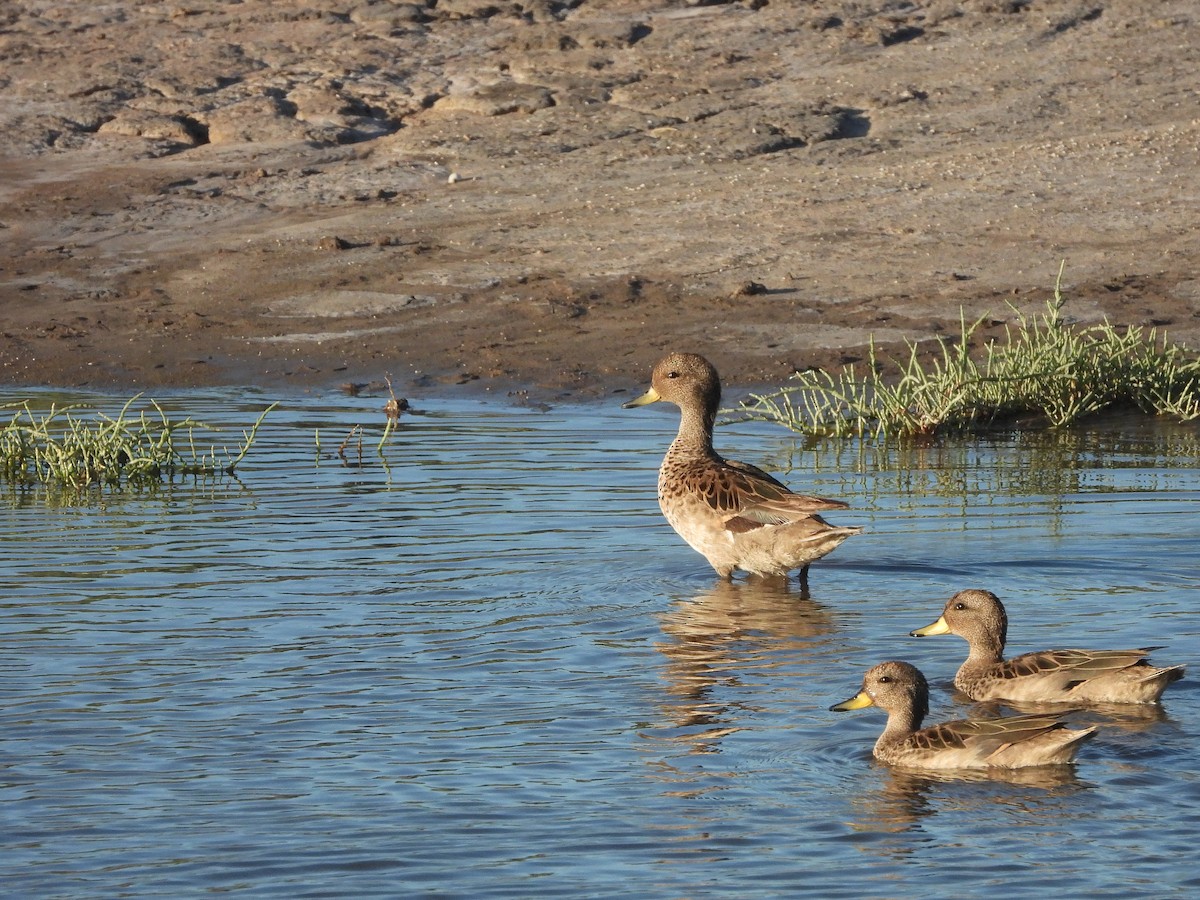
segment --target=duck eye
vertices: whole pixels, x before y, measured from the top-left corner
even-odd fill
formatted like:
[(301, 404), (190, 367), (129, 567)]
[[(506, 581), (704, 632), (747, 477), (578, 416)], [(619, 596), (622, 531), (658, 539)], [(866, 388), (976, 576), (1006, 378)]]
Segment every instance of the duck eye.
[(674, 379), (679, 377), (679, 372), (674, 370), (667, 373), (666, 377), (669, 379)]
[(891, 682), (892, 680), (890, 676), (883, 676), (879, 678), (879, 682), (885, 684)]
[(967, 608), (965, 603), (960, 602), (955, 604), (954, 609), (958, 611), (964, 610)]

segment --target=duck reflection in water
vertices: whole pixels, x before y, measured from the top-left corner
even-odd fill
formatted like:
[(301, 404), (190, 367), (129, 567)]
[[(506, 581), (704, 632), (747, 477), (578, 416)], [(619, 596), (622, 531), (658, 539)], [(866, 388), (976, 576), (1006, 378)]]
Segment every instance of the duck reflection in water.
[[(1012, 769), (933, 771), (903, 769), (873, 761), (871, 769), (879, 773), (879, 782), (874, 788), (853, 790), (850, 803), (855, 814), (848, 824), (858, 833), (903, 835), (918, 829), (922, 821), (951, 808), (957, 815), (977, 810), (979, 821), (991, 821), (1006, 810), (1022, 819), (1036, 818), (1049, 824), (1069, 815), (1078, 802), (1070, 798), (1089, 787), (1070, 766), (1046, 766)], [(910, 839), (891, 848), (891, 855), (907, 855), (914, 850)], [(861, 783), (861, 773), (855, 778)]]
[(739, 722), (755, 709), (738, 696), (762, 696), (762, 691), (742, 691), (750, 674), (785, 667), (793, 670), (812, 657), (812, 643), (832, 631), (833, 623), (830, 613), (784, 576), (769, 578), (751, 578), (743, 582), (719, 581), (694, 598), (676, 601), (660, 615), (664, 640), (655, 645), (666, 659), (662, 670), (667, 689), (663, 704), (666, 722), (661, 733), (669, 740), (690, 743), (694, 752), (715, 752), (721, 736), (740, 730)]

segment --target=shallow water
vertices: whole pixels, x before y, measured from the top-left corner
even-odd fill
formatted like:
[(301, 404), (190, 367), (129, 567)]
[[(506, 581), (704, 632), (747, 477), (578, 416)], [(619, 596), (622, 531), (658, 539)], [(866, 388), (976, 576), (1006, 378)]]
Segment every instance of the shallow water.
[[(719, 448), (783, 473), (797, 490), (846, 499), (854, 507), (829, 518), (867, 528), (813, 568), (808, 591), (722, 581), (664, 525), (655, 502), (655, 468), (675, 425), (673, 410), (587, 406), (536, 410), (481, 403), (425, 401), (378, 457), (380, 398), (290, 397), (269, 417), (236, 479), (184, 480), (153, 492), (99, 492), (83, 507), (61, 506), (41, 492), (5, 493), (0, 540), (7, 591), (0, 603), (0, 876), (9, 897), (184, 896), (228, 891), (257, 896), (772, 897), (1196, 896), (1200, 801), (1197, 589), (1200, 585), (1200, 428), (1119, 423), (1053, 437), (1011, 436), (904, 452), (806, 446), (781, 429), (745, 424), (720, 429)], [(863, 669), (886, 658), (908, 658), (931, 678), (935, 719), (970, 714), (948, 683), (966, 648), (956, 637), (910, 640), (907, 631), (932, 621), (951, 592), (974, 585), (994, 589), (1010, 607), (1010, 647), (1165, 645), (1155, 659), (1193, 664), (1160, 710), (1086, 711), (1073, 718), (1104, 725), (1073, 768), (1004, 777), (928, 778), (892, 772), (869, 758), (883, 718), (876, 710), (834, 715), (826, 708), (856, 692)], [(273, 396), (205, 393), (164, 401), (226, 430), (218, 441), (233, 444)], [(332, 456), (352, 426), (367, 427), (361, 466)]]

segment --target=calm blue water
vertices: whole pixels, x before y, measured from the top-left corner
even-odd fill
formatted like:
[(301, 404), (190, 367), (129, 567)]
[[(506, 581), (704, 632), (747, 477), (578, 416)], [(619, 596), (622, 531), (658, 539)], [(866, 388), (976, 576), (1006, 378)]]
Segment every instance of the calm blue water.
[[(1200, 667), (1200, 428), (1138, 427), (951, 444), (899, 454), (854, 446), (811, 449), (782, 429), (744, 424), (719, 430), (719, 448), (781, 472), (798, 490), (846, 499), (854, 508), (830, 518), (867, 528), (813, 568), (808, 592), (721, 581), (660, 519), (654, 473), (676, 424), (672, 408), (622, 411), (614, 404), (540, 410), (423, 399), (379, 457), (382, 398), (284, 397), (234, 479), (186, 480), (153, 492), (99, 492), (83, 507), (62, 506), (42, 493), (0, 493), (0, 882), (9, 897), (359, 896), (780, 897), (1196, 896), (1195, 846), (1200, 842)], [(1158, 711), (1075, 715), (1106, 726), (1071, 769), (1003, 777), (929, 778), (899, 775), (870, 760), (880, 713), (831, 714), (826, 707), (856, 692), (863, 669), (886, 658), (908, 658), (931, 678), (935, 719), (971, 714), (949, 685), (966, 645), (954, 637), (912, 641), (906, 632), (933, 620), (953, 591), (987, 586), (1007, 601), (1013, 652), (1057, 646), (1165, 645), (1155, 658), (1194, 666)], [(196, 417), (225, 428), (215, 442), (232, 444), (274, 396), (210, 393), (173, 398)], [(366, 428), (361, 467), (330, 456), (355, 424)]]

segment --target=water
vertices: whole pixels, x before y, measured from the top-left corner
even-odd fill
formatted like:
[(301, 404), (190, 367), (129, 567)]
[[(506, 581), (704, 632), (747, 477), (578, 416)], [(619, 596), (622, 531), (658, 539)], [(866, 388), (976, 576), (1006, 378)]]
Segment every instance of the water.
[[(670, 408), (622, 411), (615, 405), (534, 410), (489, 403), (422, 401), (379, 458), (380, 398), (286, 397), (234, 479), (184, 480), (154, 492), (99, 493), (84, 507), (65, 507), (43, 493), (3, 494), (0, 540), (6, 594), (0, 602), (0, 877), (8, 897), (192, 896), (220, 892), (272, 897), (781, 897), (1196, 896), (1200, 823), (1197, 587), (1200, 583), (1200, 439), (1197, 427), (1139, 426), (953, 444), (908, 452), (806, 447), (781, 429), (743, 424), (719, 430), (720, 448), (783, 472), (796, 488), (851, 502), (834, 520), (867, 528), (813, 568), (809, 592), (722, 581), (664, 525), (655, 505), (655, 469), (676, 422)], [(1075, 719), (1105, 725), (1072, 769), (965, 778), (899, 775), (869, 758), (883, 718), (876, 710), (834, 715), (826, 707), (855, 693), (863, 669), (886, 658), (908, 658), (931, 677), (935, 719), (970, 714), (949, 683), (966, 647), (957, 637), (910, 640), (907, 631), (932, 621), (951, 592), (973, 586), (992, 588), (1009, 604), (1013, 652), (1057, 646), (1165, 645), (1155, 658), (1194, 666), (1158, 711), (1079, 712)], [(208, 393), (164, 401), (227, 429), (219, 439), (232, 445), (273, 396)], [(332, 453), (355, 424), (367, 427), (361, 464), (343, 465)]]

